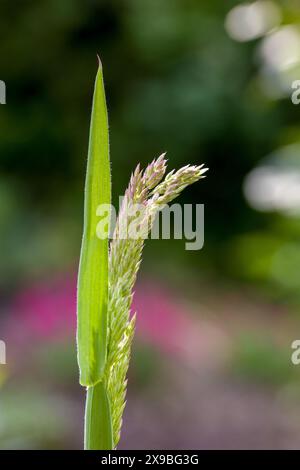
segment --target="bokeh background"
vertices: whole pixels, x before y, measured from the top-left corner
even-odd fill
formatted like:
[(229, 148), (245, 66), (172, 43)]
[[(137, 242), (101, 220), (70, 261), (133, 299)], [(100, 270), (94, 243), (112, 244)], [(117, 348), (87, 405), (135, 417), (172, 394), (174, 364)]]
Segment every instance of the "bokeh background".
[(300, 108), (291, 103), (292, 81), (300, 78), (300, 8), (298, 0), (259, 0), (253, 3), (188, 0), (59, 0), (0, 1), (0, 77), (7, 85), (7, 105), (0, 105), (0, 338), (7, 343), (7, 365), (0, 365), (0, 448), (82, 448), (84, 391), (79, 387), (75, 345), (75, 311), (76, 277), (82, 230), (83, 192), (92, 91), (99, 53), (103, 61), (109, 111), (114, 202), (123, 193), (133, 168), (139, 161), (144, 165), (167, 149), (170, 168), (205, 162), (210, 169), (207, 178), (183, 192), (180, 203), (205, 203), (205, 245), (201, 251), (185, 251), (184, 240), (148, 240), (133, 307), (138, 310), (138, 325), (129, 377), (128, 398), (120, 449), (300, 448), (300, 368), (291, 364), (291, 341), (300, 338)]

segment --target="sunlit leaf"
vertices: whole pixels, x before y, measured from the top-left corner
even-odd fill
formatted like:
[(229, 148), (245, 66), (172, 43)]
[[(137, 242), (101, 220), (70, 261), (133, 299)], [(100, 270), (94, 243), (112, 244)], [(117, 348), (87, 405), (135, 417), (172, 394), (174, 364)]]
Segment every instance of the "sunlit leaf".
[(80, 383), (85, 386), (92, 386), (102, 379), (107, 353), (107, 326), (108, 272), (108, 237), (101, 239), (97, 237), (96, 231), (99, 220), (97, 216), (97, 207), (102, 204), (110, 204), (111, 196), (108, 126), (107, 110), (106, 106), (102, 67), (100, 63), (96, 78), (91, 119), (87, 169), (85, 189), (84, 225), (78, 281), (77, 308), (78, 321), (77, 332), (78, 358), (80, 373)]

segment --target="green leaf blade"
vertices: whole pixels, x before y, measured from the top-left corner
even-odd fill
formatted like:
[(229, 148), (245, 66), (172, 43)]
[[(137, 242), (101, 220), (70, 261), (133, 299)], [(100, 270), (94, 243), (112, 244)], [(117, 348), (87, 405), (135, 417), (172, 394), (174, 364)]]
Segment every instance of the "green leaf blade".
[(85, 417), (86, 415), (85, 424), (84, 446), (85, 450), (112, 450), (113, 446), (112, 437), (112, 428), (110, 406), (107, 394), (106, 388), (103, 382), (99, 382), (94, 386), (88, 388), (87, 393)]
[(77, 306), (77, 337), (78, 359), (81, 385), (88, 386), (94, 385), (102, 379), (106, 361), (107, 349), (107, 340), (108, 316), (107, 312), (108, 296), (108, 236), (102, 239), (97, 237), (97, 209), (99, 205), (111, 203), (111, 183), (109, 153), (108, 121), (104, 87), (102, 67), (100, 63), (96, 78), (94, 92), (90, 130), (87, 170), (85, 188), (84, 227), (78, 277)]

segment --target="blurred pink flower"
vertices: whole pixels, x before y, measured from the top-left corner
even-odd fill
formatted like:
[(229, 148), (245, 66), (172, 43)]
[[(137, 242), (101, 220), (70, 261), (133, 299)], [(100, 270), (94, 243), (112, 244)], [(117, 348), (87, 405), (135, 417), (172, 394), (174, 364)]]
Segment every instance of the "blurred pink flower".
[(137, 289), (135, 293), (132, 308), (132, 312), (137, 311), (137, 331), (141, 338), (167, 352), (172, 353), (180, 353), (182, 349), (185, 335), (189, 328), (191, 321), (187, 313), (178, 301), (173, 292), (168, 291), (166, 287), (159, 285), (155, 282), (149, 281), (137, 285)]
[[(37, 283), (20, 291), (13, 300), (10, 307), (10, 314), (8, 318), (7, 335), (16, 339), (23, 340), (30, 338), (34, 340), (53, 339), (63, 338), (70, 335), (75, 335), (76, 321), (76, 275), (61, 277), (51, 281)], [(168, 353), (178, 353), (183, 352), (187, 332), (191, 330), (193, 320), (178, 302), (173, 292), (170, 292), (167, 288), (152, 281), (145, 281), (138, 284), (134, 297), (132, 311), (137, 311), (137, 331), (142, 340), (151, 344)]]
[[(216, 322), (208, 316), (206, 308), (199, 303), (188, 306), (183, 302), (174, 290), (169, 290), (166, 286), (149, 281), (139, 284), (133, 301), (132, 312), (137, 311), (137, 331), (142, 340), (150, 343), (162, 351), (178, 358), (198, 370), (200, 363), (202, 370), (208, 367), (214, 367), (222, 361), (228, 349), (228, 339), (226, 334)], [(199, 311), (201, 308), (201, 316)]]
[(74, 275), (69, 277), (59, 278), (52, 281), (38, 283), (24, 289), (18, 293), (12, 302), (10, 309), (11, 313), (9, 317), (9, 329), (13, 336), (18, 336), (27, 337), (35, 336), (40, 339), (59, 336), (63, 337), (71, 333), (75, 332), (76, 320), (76, 283)]

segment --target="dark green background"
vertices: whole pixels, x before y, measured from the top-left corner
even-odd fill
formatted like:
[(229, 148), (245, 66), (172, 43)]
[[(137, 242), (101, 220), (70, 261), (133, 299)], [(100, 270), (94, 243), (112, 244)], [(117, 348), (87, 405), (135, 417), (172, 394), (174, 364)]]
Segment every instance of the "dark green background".
[[(202, 313), (230, 338), (226, 363), (216, 375), (215, 390), (233, 382), (232, 403), (238, 403), (237, 391), (241, 386), (266, 400), (291, 386), (291, 396), (299, 396), (297, 370), (290, 363), (290, 343), (300, 335), (299, 311), (300, 273), (300, 218), (275, 211), (261, 213), (248, 205), (243, 192), (243, 183), (247, 174), (273, 152), (300, 141), (299, 108), (292, 104), (288, 93), (272, 97), (261, 84), (264, 64), (259, 52), (264, 36), (248, 42), (237, 42), (229, 36), (224, 26), (227, 13), (240, 2), (229, 1), (169, 0), (86, 1), (72, 0), (0, 1), (0, 79), (6, 82), (8, 104), (0, 106), (0, 321), (12, 323), (11, 330), (17, 327), (15, 318), (10, 316), (12, 301), (19, 291), (38, 282), (52, 283), (52, 279), (76, 271), (81, 241), (83, 193), (92, 92), (99, 53), (103, 64), (109, 114), (114, 202), (124, 191), (131, 173), (139, 161), (143, 166), (166, 150), (170, 168), (205, 163), (210, 169), (206, 178), (185, 191), (179, 202), (205, 203), (205, 245), (202, 251), (184, 251), (184, 241), (148, 241), (144, 258), (141, 277), (167, 284), (180, 299), (192, 303), (196, 317), (202, 318)], [(77, 397), (79, 417), (84, 399), (76, 388), (77, 376), (72, 338), (61, 345), (62, 353), (55, 358), (58, 348), (50, 342), (33, 354), (39, 366), (29, 362), (24, 370), (18, 371), (18, 355), (24, 355), (24, 349), (18, 348), (13, 362), (3, 366), (3, 404), (16, 392), (18, 398), (5, 419), (10, 423), (9, 431), (3, 431), (2, 447), (59, 447), (80, 445), (81, 421), (78, 417), (76, 438), (67, 429), (63, 435), (47, 435), (42, 412), (56, 406), (64, 389)], [(201, 397), (200, 385), (175, 368), (174, 375), (183, 384), (193, 383), (184, 406), (191, 407), (181, 434), (151, 445), (173, 448), (195, 447), (234, 446), (236, 430), (217, 434), (224, 415), (217, 412), (210, 441), (201, 426), (193, 424), (193, 406), (188, 397)], [(133, 364), (132, 397), (150, 393), (142, 384), (154, 383), (154, 403), (160, 403), (160, 397), (170, 394), (172, 400), (181, 400), (171, 386), (165, 391), (159, 379), (154, 379), (159, 363), (156, 353), (141, 344)], [(273, 1), (281, 9), (281, 24), (299, 28), (300, 10), (296, 1)], [(20, 417), (13, 409), (33, 407), (39, 400), (33, 394), (42, 373), (39, 423)], [(266, 430), (261, 440), (268, 446), (295, 445), (296, 437), (287, 439), (270, 436)], [(132, 431), (124, 445), (147, 447), (148, 437)], [(138, 429), (147, 429), (147, 418), (137, 411), (130, 414), (128, 423), (135, 420)], [(251, 440), (259, 424), (254, 421), (240, 446), (260, 447)], [(279, 405), (264, 418), (271, 429)], [(197, 365), (197, 371), (205, 370), (211, 358), (205, 356)], [(212, 330), (205, 340), (214, 347), (218, 341)], [(246, 410), (253, 403), (251, 397), (243, 402)], [(138, 410), (146, 408), (152, 400), (148, 397)], [(159, 420), (152, 423), (154, 434), (159, 427)], [(50, 405), (44, 398), (46, 389), (50, 397)], [(170, 410), (170, 435), (174, 418)], [(50, 359), (53, 376), (48, 376)]]

